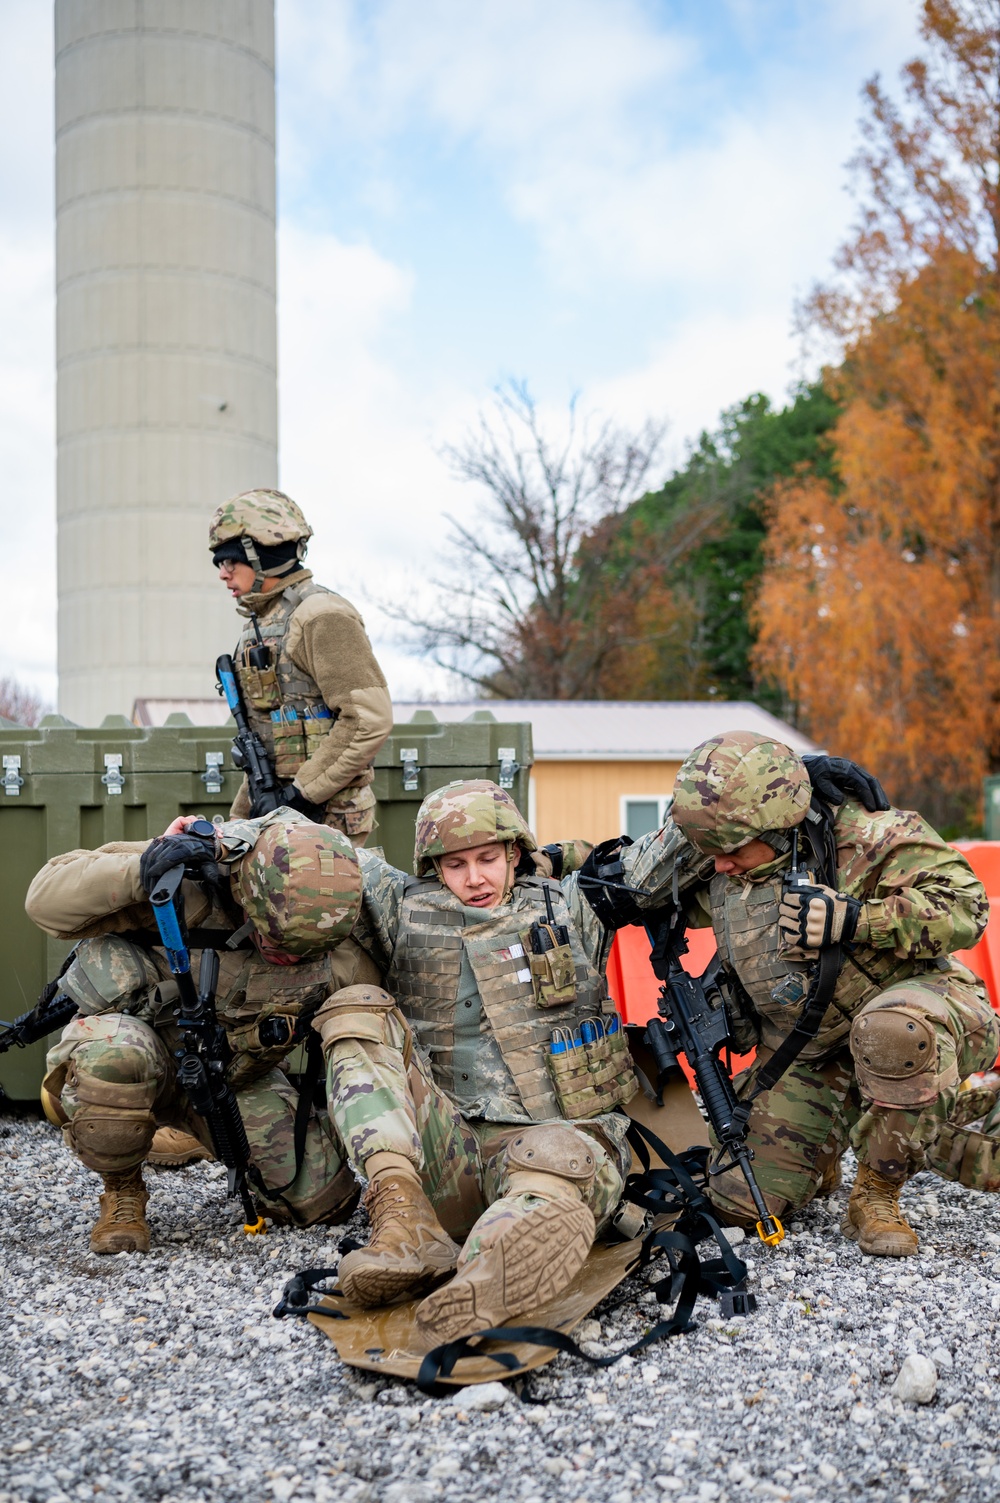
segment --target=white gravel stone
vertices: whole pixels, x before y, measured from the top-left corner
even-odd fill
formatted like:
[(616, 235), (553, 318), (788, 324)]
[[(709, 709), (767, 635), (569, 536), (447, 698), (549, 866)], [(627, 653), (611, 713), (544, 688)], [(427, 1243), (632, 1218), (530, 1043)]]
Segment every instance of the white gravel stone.
[(515, 1396), (502, 1382), (488, 1382), (479, 1385), (469, 1386), (458, 1390), (451, 1396), (451, 1400), (459, 1409), (481, 1411), (491, 1411), (501, 1408)]
[(931, 1359), (916, 1353), (911, 1353), (905, 1360), (893, 1386), (893, 1393), (904, 1403), (925, 1405), (932, 1402), (936, 1393), (938, 1381), (937, 1369)]
[[(0, 1406), (5, 1418), (0, 1503), (245, 1503), (249, 1491), (272, 1503), (610, 1503), (612, 1496), (633, 1503), (824, 1503), (847, 1492), (880, 1503), (996, 1503), (1000, 1488), (995, 1415), (1000, 1392), (1000, 1309), (992, 1263), (1000, 1251), (1000, 1196), (979, 1195), (921, 1174), (903, 1191), (903, 1207), (922, 1239), (933, 1233), (937, 1254), (900, 1263), (866, 1258), (838, 1232), (854, 1166), (846, 1162), (844, 1190), (797, 1213), (786, 1246), (772, 1254), (750, 1237), (741, 1248), (760, 1307), (751, 1319), (721, 1319), (713, 1301), (699, 1299), (691, 1332), (599, 1371), (563, 1355), (525, 1380), (496, 1385), (505, 1396), (499, 1410), (474, 1407), (482, 1388), (466, 1387), (449, 1400), (424, 1398), (412, 1383), (342, 1367), (329, 1340), (307, 1321), (273, 1321), (270, 1314), (289, 1270), (335, 1265), (341, 1235), (365, 1235), (361, 1214), (347, 1228), (273, 1229), (265, 1239), (246, 1239), (224, 1194), (224, 1176), (205, 1165), (148, 1172), (153, 1247), (147, 1256), (95, 1257), (86, 1248), (100, 1182), (67, 1154), (57, 1131), (40, 1121), (0, 1117)], [(643, 1298), (667, 1270), (660, 1259), (615, 1290), (583, 1325), (610, 1351), (637, 1341), (660, 1312)], [(939, 1374), (935, 1404), (913, 1407), (893, 1394), (905, 1358), (928, 1352)], [(937, 1360), (938, 1349), (955, 1354), (951, 1367)]]

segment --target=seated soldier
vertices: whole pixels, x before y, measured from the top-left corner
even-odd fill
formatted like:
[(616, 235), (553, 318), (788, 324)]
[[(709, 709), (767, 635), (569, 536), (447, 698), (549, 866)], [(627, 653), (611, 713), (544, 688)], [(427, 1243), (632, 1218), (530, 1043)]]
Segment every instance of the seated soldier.
[[(360, 888), (357, 858), (347, 837), (285, 809), (259, 820), (222, 823), (214, 840), (187, 833), (194, 818), (181, 818), (158, 841), (113, 844), (54, 857), (36, 876), (26, 898), (27, 913), (48, 935), (79, 942), (60, 984), (80, 1009), (49, 1053), (43, 1090), (68, 1145), (103, 1181), (100, 1216), (90, 1235), (92, 1252), (148, 1251), (151, 1235), (145, 1214), (148, 1197), (142, 1173), (158, 1125), (185, 1129), (208, 1147), (208, 1126), (191, 1108), (178, 1088), (174, 1056), (179, 1040), (174, 1013), (177, 996), (147, 896), (167, 869), (181, 862), (200, 879), (183, 884), (188, 925), (218, 931), (220, 970), (216, 1007), (233, 1052), (226, 1074), (236, 1093), (252, 1153), (251, 1186), (267, 1216), (302, 1226), (345, 1219), (356, 1200), (356, 1186), (324, 1112), (311, 1110), (303, 1141), (296, 1152), (297, 1092), (280, 1067), (292, 1048), (296, 1024), (344, 985), (381, 979), (370, 959), (346, 937), (357, 911)], [(225, 949), (225, 938), (246, 925), (253, 941), (249, 948)], [(192, 947), (192, 970), (197, 981), (201, 951)]]
[[(356, 984), (331, 997), (313, 1019), (327, 1054), (327, 1106), (349, 1163), (368, 1187), (364, 1199), (372, 1229), (367, 1246), (346, 1253), (340, 1265), (341, 1286), (354, 1303), (371, 1307), (424, 1295), (415, 1318), (428, 1337), (444, 1341), (526, 1316), (565, 1290), (620, 1201), (630, 1160), (626, 1115), (617, 1111), (638, 1089), (625, 1038), (602, 975), (615, 926), (632, 918), (599, 917), (587, 896), (595, 890), (574, 870), (560, 883), (538, 874), (535, 839), (510, 796), (490, 781), (454, 782), (428, 796), (418, 813), (414, 878), (392, 867), (374, 852), (360, 851), (364, 903), (353, 937), (376, 959), (388, 989)], [(622, 851), (623, 881), (652, 906), (669, 902), (674, 849), (683, 843), (676, 829), (652, 833)]]

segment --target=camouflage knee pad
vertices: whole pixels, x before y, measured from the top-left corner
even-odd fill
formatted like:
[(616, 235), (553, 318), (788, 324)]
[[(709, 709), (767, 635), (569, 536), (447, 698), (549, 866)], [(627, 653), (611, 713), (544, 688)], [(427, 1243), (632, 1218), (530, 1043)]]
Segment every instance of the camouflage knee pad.
[(390, 1015), (396, 1011), (396, 1003), (391, 995), (378, 986), (366, 984), (357, 984), (343, 988), (332, 994), (318, 1011), (313, 1020), (313, 1027), (321, 1036), (325, 1056), (341, 1039), (358, 1040), (376, 1043), (391, 1042), (389, 1025)]
[(502, 1175), (503, 1195), (537, 1194), (544, 1198), (585, 1200), (596, 1176), (597, 1168), (594, 1146), (585, 1135), (568, 1125), (552, 1123), (525, 1129), (510, 1141), (505, 1148)]
[(150, 1026), (123, 1014), (76, 1017), (67, 1027), (60, 1041), (49, 1051), (43, 1088), (57, 1104), (66, 1142), (88, 1167), (100, 1173), (116, 1173), (135, 1166), (146, 1157), (155, 1129), (153, 1105), (163, 1089), (172, 1066), (165, 1048)]
[(920, 1109), (944, 1099), (943, 1117), (948, 1116), (960, 1080), (993, 1064), (1000, 1041), (1000, 1023), (987, 998), (982, 983), (970, 972), (953, 964), (946, 972), (918, 975), (891, 986), (867, 1004), (853, 1021), (850, 1044), (861, 1092), (878, 1107)]

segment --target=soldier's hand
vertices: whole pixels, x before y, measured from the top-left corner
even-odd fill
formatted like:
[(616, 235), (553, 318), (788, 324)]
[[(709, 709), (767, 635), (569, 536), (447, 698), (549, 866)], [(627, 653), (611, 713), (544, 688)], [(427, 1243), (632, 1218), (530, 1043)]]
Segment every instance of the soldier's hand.
[(140, 881), (147, 894), (154, 892), (164, 874), (174, 866), (183, 865), (189, 872), (211, 874), (205, 869), (213, 867), (216, 859), (215, 838), (206, 836), (181, 833), (157, 837), (140, 856)]
[(322, 823), (325, 815), (325, 807), (309, 800), (293, 781), (283, 786), (281, 796), (284, 804), (316, 823)]
[(861, 906), (858, 900), (823, 885), (815, 885), (784, 892), (779, 909), (779, 929), (784, 953), (788, 955), (795, 951), (815, 951), (838, 942), (849, 944), (857, 929)]
[(840, 805), (846, 796), (853, 796), (870, 812), (886, 812), (891, 806), (879, 780), (856, 763), (848, 759), (817, 754), (803, 756), (812, 786), (820, 797), (833, 804)]

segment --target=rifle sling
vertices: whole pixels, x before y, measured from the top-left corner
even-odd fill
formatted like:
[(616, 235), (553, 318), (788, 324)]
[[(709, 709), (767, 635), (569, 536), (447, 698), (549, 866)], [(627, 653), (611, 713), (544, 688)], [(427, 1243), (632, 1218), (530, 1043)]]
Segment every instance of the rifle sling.
[[(838, 943), (827, 947), (821, 951), (801, 1013), (793, 1029), (755, 1077), (752, 1090), (742, 1100), (739, 1115), (746, 1124), (752, 1103), (781, 1079), (803, 1050), (817, 1035), (823, 1018), (832, 1000), (844, 959), (842, 946)], [(820, 816), (818, 820), (807, 817), (803, 825), (815, 862), (819, 881), (836, 890), (836, 848), (833, 833), (833, 818), (828, 807), (814, 796), (812, 808)]]

